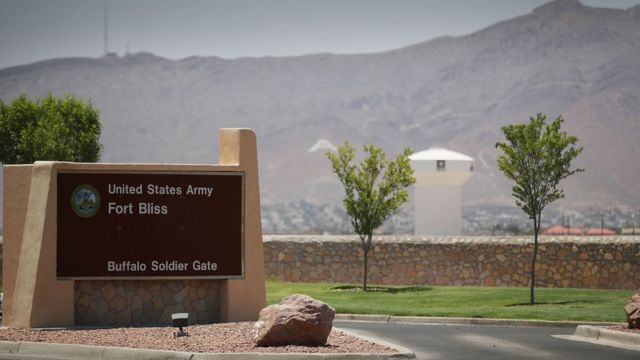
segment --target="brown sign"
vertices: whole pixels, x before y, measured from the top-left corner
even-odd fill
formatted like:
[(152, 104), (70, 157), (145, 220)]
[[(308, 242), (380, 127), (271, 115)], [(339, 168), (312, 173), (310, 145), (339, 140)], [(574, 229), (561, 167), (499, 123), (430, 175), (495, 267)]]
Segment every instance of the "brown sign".
[(242, 277), (244, 269), (243, 258), (244, 212), (244, 174), (236, 172), (194, 173), (76, 173), (58, 173), (57, 214), (57, 278), (183, 278), (188, 277), (223, 278)]

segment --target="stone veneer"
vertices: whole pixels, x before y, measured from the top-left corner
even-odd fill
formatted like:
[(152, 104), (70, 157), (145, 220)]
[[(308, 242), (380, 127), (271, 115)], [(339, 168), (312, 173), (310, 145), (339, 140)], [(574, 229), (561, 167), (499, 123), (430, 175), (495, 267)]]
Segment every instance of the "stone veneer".
[(189, 312), (189, 324), (201, 323), (214, 323), (220, 321), (219, 286), (220, 282), (213, 280), (91, 280), (75, 281), (75, 325), (139, 325), (143, 324), (158, 325), (171, 324), (171, 314), (179, 312)]
[[(483, 237), (479, 236), (445, 237), (376, 236), (369, 254), (369, 283), (387, 285), (459, 285), (529, 287), (533, 243), (533, 237)], [(566, 236), (545, 236), (540, 238), (538, 260), (536, 268), (537, 286), (546, 287), (633, 289), (640, 287), (640, 237), (620, 236), (592, 237)], [(264, 236), (265, 268), (267, 278), (286, 281), (303, 282), (321, 282), (358, 283), (362, 282), (362, 252), (358, 236), (273, 236)]]

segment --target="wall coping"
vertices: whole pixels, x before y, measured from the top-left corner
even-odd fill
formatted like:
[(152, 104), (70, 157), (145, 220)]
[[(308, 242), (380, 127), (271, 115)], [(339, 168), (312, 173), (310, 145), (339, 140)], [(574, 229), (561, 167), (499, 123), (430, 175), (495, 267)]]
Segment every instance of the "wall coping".
[[(495, 244), (522, 244), (533, 243), (533, 236), (433, 236), (393, 235), (379, 235), (373, 237), (373, 244), (378, 243), (423, 244), (449, 244), (472, 245)], [(623, 236), (619, 235), (607, 236), (540, 236), (539, 240), (539, 244), (547, 244), (560, 243), (581, 245), (588, 244), (640, 244), (640, 236)], [(360, 243), (359, 235), (263, 235), (263, 242), (321, 243), (350, 243), (355, 242)]]

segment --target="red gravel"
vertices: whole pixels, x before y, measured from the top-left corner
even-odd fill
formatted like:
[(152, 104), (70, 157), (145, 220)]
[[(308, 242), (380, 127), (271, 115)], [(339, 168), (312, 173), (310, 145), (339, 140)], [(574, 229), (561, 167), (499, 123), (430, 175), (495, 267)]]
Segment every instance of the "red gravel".
[(630, 333), (640, 335), (640, 329), (629, 329), (628, 326), (624, 325), (619, 325), (615, 326), (611, 326), (606, 329), (608, 329), (617, 331), (621, 331)]
[(207, 352), (214, 353), (237, 352), (300, 353), (383, 353), (396, 352), (393, 349), (333, 330), (330, 335), (326, 346), (315, 347), (295, 346), (273, 347), (256, 347), (252, 339), (254, 331), (252, 322), (204, 325), (194, 325), (184, 329), (190, 336), (174, 338), (173, 334), (175, 329), (171, 327), (144, 327), (122, 328), (54, 330), (33, 330), (9, 328), (0, 328), (0, 340), (18, 342), (22, 341), (123, 347), (188, 352)]

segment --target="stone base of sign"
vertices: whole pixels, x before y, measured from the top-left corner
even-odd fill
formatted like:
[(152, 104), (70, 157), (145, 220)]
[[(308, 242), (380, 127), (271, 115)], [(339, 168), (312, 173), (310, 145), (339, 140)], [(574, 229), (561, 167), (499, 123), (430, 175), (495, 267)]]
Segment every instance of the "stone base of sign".
[(75, 325), (93, 325), (171, 325), (171, 313), (189, 313), (189, 324), (204, 324), (220, 322), (219, 281), (197, 280), (134, 280), (106, 281), (75, 281)]
[[(2, 272), (4, 299), (3, 326), (22, 328), (72, 326), (95, 313), (96, 323), (86, 325), (104, 325), (103, 319), (110, 321), (111, 309), (131, 309), (131, 317), (138, 306), (135, 295), (127, 297), (127, 285), (123, 285), (125, 296), (112, 298), (104, 294), (98, 302), (106, 305), (106, 311), (86, 310), (77, 305), (86, 304), (86, 293), (94, 293), (93, 288), (100, 288), (100, 293), (110, 286), (94, 284), (89, 286), (73, 280), (60, 280), (56, 278), (57, 191), (57, 175), (59, 171), (192, 173), (205, 172), (245, 172), (244, 221), (244, 277), (240, 279), (200, 280), (207, 285), (188, 286), (196, 289), (195, 302), (191, 302), (190, 306), (202, 308), (199, 296), (203, 299), (210, 295), (204, 294), (198, 295), (198, 291), (217, 293), (217, 301), (205, 302), (204, 310), (195, 310), (196, 322), (221, 322), (257, 320), (260, 309), (266, 306), (264, 275), (264, 257), (262, 240), (256, 136), (251, 129), (221, 129), (219, 141), (219, 163), (214, 165), (69, 163), (61, 162), (37, 162), (32, 165), (10, 165), (4, 167), (3, 193), (4, 197), (3, 219), (4, 235)], [(164, 323), (164, 312), (181, 308), (176, 299), (180, 293), (176, 280), (160, 280), (163, 284), (152, 297), (152, 308), (155, 299), (156, 309), (162, 304), (163, 312), (159, 314), (151, 312), (147, 320), (157, 315), (158, 323)], [(183, 302), (181, 311), (187, 310), (187, 305)], [(140, 286), (140, 294), (145, 293)], [(126, 280), (125, 282), (144, 280)], [(131, 290), (133, 294), (139, 290)], [(76, 320), (76, 316), (84, 317)]]

